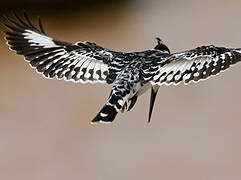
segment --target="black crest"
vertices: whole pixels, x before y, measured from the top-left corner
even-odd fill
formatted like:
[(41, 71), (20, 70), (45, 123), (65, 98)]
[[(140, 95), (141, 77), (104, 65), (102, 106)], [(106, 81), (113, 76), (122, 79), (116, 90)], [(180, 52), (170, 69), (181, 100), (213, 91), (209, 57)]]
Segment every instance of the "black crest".
[(162, 51), (167, 52), (170, 54), (170, 50), (169, 49), (163, 42), (160, 38), (156, 37), (157, 43), (158, 43), (155, 47), (154, 49)]

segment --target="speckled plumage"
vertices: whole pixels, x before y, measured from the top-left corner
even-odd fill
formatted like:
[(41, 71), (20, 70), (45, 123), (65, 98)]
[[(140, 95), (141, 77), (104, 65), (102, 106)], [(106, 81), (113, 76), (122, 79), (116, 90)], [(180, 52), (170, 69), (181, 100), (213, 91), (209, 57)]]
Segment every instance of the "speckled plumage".
[(107, 49), (90, 42), (78, 42), (74, 44), (56, 40), (47, 36), (39, 18), (39, 29), (32, 24), (26, 14), (24, 13), (25, 21), (20, 18), (14, 13), (15, 19), (7, 18), (11, 24), (6, 24), (9, 30), (5, 32), (7, 43), (16, 53), (24, 56), (26, 61), (39, 73), (48, 78), (52, 78), (63, 79), (67, 81), (86, 83), (113, 83), (112, 89), (106, 104), (92, 121), (93, 123), (100, 122), (108, 123), (113, 121), (119, 111), (131, 110), (135, 104), (139, 96), (151, 88), (151, 97), (148, 121), (150, 121), (153, 107), (158, 90), (160, 85), (176, 85), (183, 81), (186, 84), (192, 81), (196, 82), (215, 75), (241, 60), (241, 49), (234, 49), (212, 46), (204, 46), (194, 49), (177, 53), (171, 54), (167, 46), (157, 37), (158, 43), (154, 49), (141, 52), (126, 53)]

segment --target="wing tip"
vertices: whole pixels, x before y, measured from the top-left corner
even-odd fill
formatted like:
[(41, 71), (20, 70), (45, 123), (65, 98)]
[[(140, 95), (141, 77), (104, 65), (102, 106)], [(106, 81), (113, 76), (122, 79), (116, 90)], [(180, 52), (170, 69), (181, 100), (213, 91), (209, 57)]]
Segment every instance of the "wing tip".
[(42, 22), (40, 16), (38, 16), (38, 21), (39, 27), (41, 32), (46, 35), (45, 31), (43, 27)]
[[(35, 27), (31, 21), (26, 11), (23, 11), (23, 16), (21, 19), (20, 17), (15, 11), (11, 10), (12, 17), (7, 15), (3, 15), (3, 17), (7, 20), (7, 24), (6, 22), (2, 23), (2, 24), (10, 30), (10, 32), (19, 32), (19, 30), (23, 30), (21, 31), (27, 30), (27, 29), (36, 31), (42, 34), (46, 35), (46, 33), (43, 27), (42, 22), (40, 16), (37, 16), (38, 22), (38, 24), (39, 28)], [(8, 31), (4, 31), (4, 32), (6, 35)], [(10, 23), (12, 24), (14, 25), (10, 25)]]

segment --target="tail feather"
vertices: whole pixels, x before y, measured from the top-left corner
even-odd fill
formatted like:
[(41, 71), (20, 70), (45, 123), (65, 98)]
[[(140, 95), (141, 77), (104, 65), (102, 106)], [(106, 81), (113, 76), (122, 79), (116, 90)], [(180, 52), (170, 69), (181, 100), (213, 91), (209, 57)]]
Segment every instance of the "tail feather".
[(113, 121), (115, 118), (117, 114), (118, 113), (114, 107), (114, 106), (109, 105), (105, 105), (92, 121), (92, 123), (99, 123), (97, 122), (104, 123), (109, 123), (113, 122)]

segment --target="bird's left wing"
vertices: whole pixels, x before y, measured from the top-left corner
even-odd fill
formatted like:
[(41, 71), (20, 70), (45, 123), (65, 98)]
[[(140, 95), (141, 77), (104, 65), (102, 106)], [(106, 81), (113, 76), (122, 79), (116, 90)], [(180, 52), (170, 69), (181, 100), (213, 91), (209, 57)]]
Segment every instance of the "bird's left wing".
[(222, 71), (228, 69), (231, 65), (241, 61), (241, 49), (231, 49), (222, 47), (208, 46), (203, 46), (191, 50), (178, 53), (171, 54), (164, 57), (153, 56), (155, 57), (145, 66), (143, 70), (144, 74), (144, 78), (146, 81), (150, 81), (152, 85), (169, 85), (173, 84), (176, 85), (183, 81), (186, 85), (187, 84), (192, 81), (197, 82), (197, 81), (206, 79), (209, 77), (216, 75)]
[(107, 82), (112, 83), (118, 73), (129, 63), (124, 61), (124, 53), (110, 50), (101, 47), (92, 42), (79, 42), (74, 44), (56, 40), (46, 35), (41, 22), (39, 18), (39, 29), (34, 26), (30, 21), (27, 15), (24, 12), (25, 21), (20, 18), (14, 12), (15, 19), (7, 18), (12, 25), (9, 24), (5, 24), (9, 30), (5, 32), (7, 43), (10, 47), (10, 49), (16, 51), (17, 54), (24, 55), (25, 58), (29, 63), (38, 73), (43, 74), (47, 78), (52, 78), (63, 79), (67, 81), (86, 83), (86, 82), (93, 83), (99, 82), (103, 83)]

